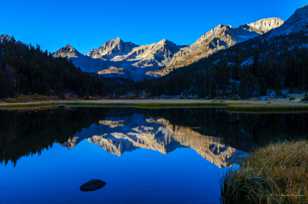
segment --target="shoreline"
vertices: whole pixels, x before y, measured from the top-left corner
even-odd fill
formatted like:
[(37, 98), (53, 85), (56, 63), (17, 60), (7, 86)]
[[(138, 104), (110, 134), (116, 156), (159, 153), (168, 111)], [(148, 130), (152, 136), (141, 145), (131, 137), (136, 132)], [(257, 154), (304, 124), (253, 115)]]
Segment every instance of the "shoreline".
[(248, 112), (246, 113), (261, 112), (308, 112), (308, 103), (299, 102), (277, 101), (272, 101), (234, 100), (210, 100), (166, 99), (103, 99), (101, 100), (44, 100), (20, 102), (8, 102), (0, 101), (0, 110), (14, 110), (23, 109), (21, 110), (44, 108), (72, 107), (89, 108), (93, 107), (102, 108), (126, 108), (149, 109), (183, 108), (215, 108), (224, 109), (231, 112)]

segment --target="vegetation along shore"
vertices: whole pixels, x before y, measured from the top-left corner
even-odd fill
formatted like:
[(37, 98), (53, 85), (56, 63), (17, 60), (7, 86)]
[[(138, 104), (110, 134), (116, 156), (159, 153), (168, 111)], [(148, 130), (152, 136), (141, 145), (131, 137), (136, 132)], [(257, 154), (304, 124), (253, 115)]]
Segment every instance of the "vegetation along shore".
[(247, 160), (243, 161), (241, 168), (237, 171), (229, 173), (224, 180), (222, 188), (222, 197), (225, 204), (245, 203), (256, 204), (270, 204), (274, 203), (303, 204), (308, 202), (308, 141), (287, 142), (278, 144), (273, 144), (255, 151)]
[(254, 100), (202, 100), (174, 99), (122, 99), (108, 99), (86, 100), (79, 99), (73, 100), (63, 100), (56, 98), (40, 97), (36, 97), (36, 99), (27, 100), (26, 98), (20, 98), (4, 100), (0, 101), (0, 109), (29, 109), (49, 106), (50, 107), (62, 107), (64, 106), (69, 107), (73, 106), (78, 107), (115, 107), (119, 108), (123, 107), (128, 108), (221, 108), (225, 109), (229, 111), (240, 112), (290, 112), (297, 111), (304, 112), (308, 111), (308, 103), (299, 103), (282, 101), (278, 101), (266, 102)]

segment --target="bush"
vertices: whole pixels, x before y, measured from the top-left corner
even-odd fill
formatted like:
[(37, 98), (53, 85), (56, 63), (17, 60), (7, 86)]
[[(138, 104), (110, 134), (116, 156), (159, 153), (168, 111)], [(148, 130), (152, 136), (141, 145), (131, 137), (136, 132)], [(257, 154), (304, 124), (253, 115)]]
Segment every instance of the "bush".
[(307, 203), (308, 199), (308, 141), (299, 141), (301, 142), (296, 142), (277, 144), (271, 145), (256, 151), (250, 158), (243, 162), (242, 167), (239, 171), (229, 173), (225, 179), (222, 188), (222, 193), (223, 203), (228, 204), (242, 203), (257, 204), (269, 204), (292, 203), (296, 204)]

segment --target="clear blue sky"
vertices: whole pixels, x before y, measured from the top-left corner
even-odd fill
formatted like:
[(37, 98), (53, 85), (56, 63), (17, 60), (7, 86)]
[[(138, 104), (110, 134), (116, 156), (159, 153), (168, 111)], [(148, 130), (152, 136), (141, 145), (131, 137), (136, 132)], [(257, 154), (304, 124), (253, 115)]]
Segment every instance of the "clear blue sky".
[(80, 0), (1, 0), (0, 25), (0, 33), (10, 34), (19, 40), (33, 44), (38, 44), (44, 49), (52, 51), (69, 43), (73, 45), (81, 51), (85, 52), (92, 48), (97, 47), (107, 40), (118, 36), (128, 41), (132, 41), (138, 44), (150, 43), (165, 38), (169, 39), (179, 44), (188, 44), (193, 42), (203, 33), (218, 24), (229, 24), (235, 26), (253, 21), (260, 18), (276, 16), (286, 20), (298, 7), (308, 4), (308, 0), (196, 0), (187, 0), (183, 1), (177, 0)]

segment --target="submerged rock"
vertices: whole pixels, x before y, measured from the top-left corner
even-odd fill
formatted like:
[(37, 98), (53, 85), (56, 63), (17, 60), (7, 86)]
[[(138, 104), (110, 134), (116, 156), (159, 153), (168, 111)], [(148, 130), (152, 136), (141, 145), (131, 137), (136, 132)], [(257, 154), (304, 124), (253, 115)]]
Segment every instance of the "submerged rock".
[(80, 186), (80, 191), (85, 192), (97, 191), (98, 190), (102, 188), (106, 185), (106, 182), (102, 181), (103, 180), (94, 179), (92, 180), (91, 180)]

